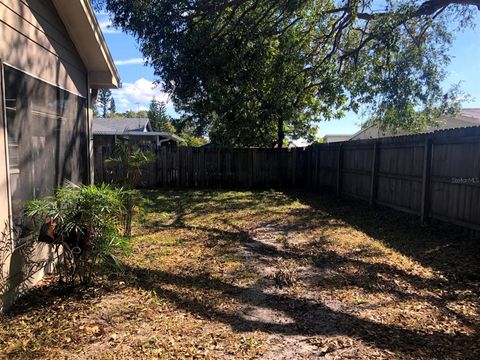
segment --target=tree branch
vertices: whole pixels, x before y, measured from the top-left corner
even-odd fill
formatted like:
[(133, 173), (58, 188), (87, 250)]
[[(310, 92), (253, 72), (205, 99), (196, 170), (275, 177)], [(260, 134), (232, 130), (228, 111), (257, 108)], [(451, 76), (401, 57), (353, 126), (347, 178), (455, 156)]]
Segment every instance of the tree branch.
[[(412, 17), (428, 16), (433, 14), (437, 12), (437, 11), (450, 5), (476, 6), (480, 11), (480, 0), (428, 0), (423, 3), (413, 12)], [(392, 14), (389, 12), (367, 13), (357, 13), (358, 18), (364, 20), (374, 20)]]

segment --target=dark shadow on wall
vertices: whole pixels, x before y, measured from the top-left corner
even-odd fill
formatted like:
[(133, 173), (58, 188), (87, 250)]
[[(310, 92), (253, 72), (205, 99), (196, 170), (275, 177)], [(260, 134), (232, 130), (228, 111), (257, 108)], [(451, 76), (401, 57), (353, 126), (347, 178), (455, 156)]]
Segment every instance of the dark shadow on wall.
[[(88, 178), (87, 159), (88, 149), (86, 107), (86, 100), (74, 94), (21, 73), (23, 78), (14, 75), (9, 79), (5, 78), (8, 131), (11, 155), (17, 147), (16, 159), (10, 158), (10, 164), (15, 166), (15, 175), (10, 179), (15, 220), (14, 231), (15, 239), (5, 235), (0, 240), (0, 294), (6, 293), (16, 295), (21, 294), (32, 285), (30, 279), (52, 259), (54, 255), (50, 248), (46, 259), (37, 261), (40, 245), (36, 243), (28, 236), (31, 232), (30, 224), (21, 217), (24, 201), (52, 194), (55, 188), (68, 180), (78, 183), (86, 182)], [(26, 0), (13, 10), (8, 4), (2, 5), (2, 11), (6, 11), (6, 16), (19, 17), (20, 21), (16, 22), (17, 29), (10, 29), (4, 23), (0, 25), (11, 33), (11, 38), (4, 39), (9, 51), (1, 57), (4, 62), (64, 88), (69, 84), (75, 83), (84, 94), (88, 94), (87, 83), (87, 71), (51, 1)], [(17, 71), (5, 66), (11, 73)], [(21, 241), (17, 243), (17, 238), (28, 238)], [(33, 32), (36, 38), (29, 39)]]
[[(41, 271), (46, 270), (47, 266), (52, 265), (55, 261), (54, 252), (49, 248), (47, 252), (43, 250), (49, 245), (36, 243), (35, 241), (26, 241), (20, 245), (16, 245), (6, 224), (0, 236), (0, 312), (7, 310), (14, 302), (18, 298), (28, 292), (35, 280), (35, 276)], [(43, 257), (39, 255), (43, 253)]]

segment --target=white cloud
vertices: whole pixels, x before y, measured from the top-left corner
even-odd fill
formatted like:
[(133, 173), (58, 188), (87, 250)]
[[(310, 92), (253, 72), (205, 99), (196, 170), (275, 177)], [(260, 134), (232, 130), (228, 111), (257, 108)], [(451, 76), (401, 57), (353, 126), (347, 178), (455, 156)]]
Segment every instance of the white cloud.
[(117, 66), (127, 65), (142, 64), (145, 62), (143, 58), (129, 58), (131, 59), (120, 60), (116, 60), (114, 61)]
[(166, 103), (168, 108), (169, 107), (173, 106), (167, 93), (163, 91), (162, 87), (160, 85), (156, 85), (151, 81), (144, 78), (140, 78), (133, 83), (123, 83), (121, 88), (116, 90), (112, 90), (112, 94), (115, 100), (116, 106), (118, 112), (123, 112), (128, 110), (132, 110), (136, 111), (137, 109), (142, 110), (148, 109), (150, 101), (155, 97), (155, 99)]
[(107, 16), (110, 14), (105, 10), (97, 10), (96, 12), (95, 10), (95, 15), (98, 17), (102, 17)]
[(109, 19), (101, 21), (99, 23), (101, 29), (104, 34), (120, 34), (121, 32), (121, 31), (113, 26), (111, 20), (107, 20)]

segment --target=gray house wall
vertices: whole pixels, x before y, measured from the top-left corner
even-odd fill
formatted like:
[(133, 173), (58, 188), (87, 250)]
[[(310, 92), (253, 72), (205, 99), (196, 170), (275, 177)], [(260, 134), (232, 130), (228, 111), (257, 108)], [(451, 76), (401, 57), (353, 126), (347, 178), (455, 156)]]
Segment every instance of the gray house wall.
[[(65, 90), (76, 96), (84, 98), (87, 105), (89, 93), (88, 73), (51, 0), (1, 0), (0, 5), (0, 60), (3, 66), (19, 70), (31, 77)], [(55, 255), (50, 246), (34, 243), (30, 245), (24, 243), (19, 245), (13, 241), (14, 235), (10, 229), (12, 204), (10, 195), (11, 189), (8, 161), (8, 143), (6, 135), (6, 113), (4, 103), (4, 88), (1, 93), (2, 100), (0, 128), (0, 292), (0, 311), (8, 307), (17, 296), (40, 279), (51, 264)], [(87, 127), (88, 107), (82, 109), (83, 114), (77, 114), (77, 119), (82, 119)], [(87, 150), (85, 141), (85, 155)]]
[(0, 4), (0, 32), (2, 39), (0, 43), (0, 57), (4, 63), (22, 70), (45, 81), (84, 97), (88, 97), (87, 71), (64, 26), (54, 6), (50, 0), (3, 0)]

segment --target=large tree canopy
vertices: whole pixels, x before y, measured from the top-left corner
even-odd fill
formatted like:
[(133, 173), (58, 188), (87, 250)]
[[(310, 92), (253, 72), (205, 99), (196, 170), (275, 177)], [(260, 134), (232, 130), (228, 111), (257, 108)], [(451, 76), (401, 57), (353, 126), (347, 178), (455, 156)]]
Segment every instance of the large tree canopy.
[(442, 114), (455, 111), (458, 106), (458, 89), (443, 90), (441, 84), (449, 58), (448, 52), (453, 32), (464, 26), (472, 25), (475, 11), (480, 7), (480, 0), (430, 0), (426, 1), (402, 0), (382, 2), (366, 0), (338, 1), (320, 0), (104, 0), (115, 24), (137, 37), (144, 55), (167, 91), (171, 93), (177, 110), (187, 114), (199, 130), (208, 134), (212, 142), (223, 145), (262, 146), (282, 145), (285, 138), (314, 137), (316, 121), (341, 117), (347, 109), (357, 111), (360, 105), (366, 106), (370, 114), (370, 122), (393, 129), (419, 130)]

